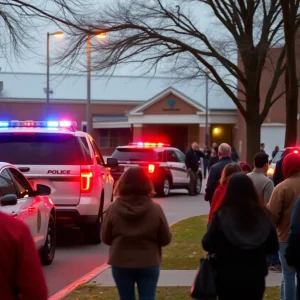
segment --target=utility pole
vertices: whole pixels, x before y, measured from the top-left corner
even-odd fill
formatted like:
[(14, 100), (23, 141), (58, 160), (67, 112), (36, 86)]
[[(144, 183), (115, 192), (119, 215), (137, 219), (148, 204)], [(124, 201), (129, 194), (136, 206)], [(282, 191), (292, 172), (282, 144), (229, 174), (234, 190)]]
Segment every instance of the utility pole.
[(46, 98), (46, 120), (48, 120), (49, 116), (50, 97), (50, 62), (50, 33), (47, 33), (47, 75)]
[(205, 138), (205, 145), (208, 146), (209, 146), (209, 135), (208, 118), (208, 104), (209, 88), (209, 78), (207, 72), (206, 75), (206, 106), (205, 123), (205, 131), (206, 129)]
[(87, 41), (87, 100), (86, 109), (87, 133), (90, 134), (91, 134), (92, 129), (92, 125), (91, 108), (91, 35), (89, 35)]

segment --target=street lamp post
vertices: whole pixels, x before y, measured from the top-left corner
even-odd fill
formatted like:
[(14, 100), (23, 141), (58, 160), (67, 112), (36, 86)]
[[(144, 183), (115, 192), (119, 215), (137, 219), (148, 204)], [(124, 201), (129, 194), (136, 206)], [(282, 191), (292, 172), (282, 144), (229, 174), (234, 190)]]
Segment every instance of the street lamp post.
[(205, 123), (205, 131), (206, 129), (205, 136), (205, 145), (208, 146), (209, 146), (209, 137), (208, 120), (208, 103), (209, 87), (209, 78), (207, 73), (206, 76), (206, 106)]
[(49, 118), (50, 100), (50, 38), (51, 36), (60, 37), (64, 35), (64, 33), (60, 31), (56, 31), (58, 32), (50, 33), (48, 31), (47, 36), (47, 78), (46, 97), (46, 116), (47, 120)]
[(91, 36), (89, 35), (87, 39), (87, 94), (86, 113), (86, 118), (87, 124), (86, 129), (88, 134), (91, 134), (92, 121), (91, 110)]
[[(87, 94), (86, 113), (86, 123), (87, 121), (86, 129), (88, 134), (92, 134), (92, 124), (91, 105), (91, 70), (91, 47), (92, 35), (87, 36)], [(106, 34), (105, 32), (95, 35), (99, 40), (102, 40), (106, 38)]]

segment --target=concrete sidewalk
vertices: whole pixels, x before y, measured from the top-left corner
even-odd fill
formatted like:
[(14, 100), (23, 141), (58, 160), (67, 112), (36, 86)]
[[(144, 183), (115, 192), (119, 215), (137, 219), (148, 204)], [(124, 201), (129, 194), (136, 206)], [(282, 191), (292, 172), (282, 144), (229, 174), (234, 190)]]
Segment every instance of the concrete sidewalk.
[[(169, 287), (174, 286), (191, 286), (196, 275), (196, 271), (192, 270), (161, 270), (158, 286), (165, 286)], [(101, 273), (91, 281), (88, 283), (103, 286), (110, 287), (115, 285), (115, 284), (111, 274), (111, 269), (109, 268)], [(282, 274), (278, 273), (270, 272), (267, 278), (266, 283), (266, 287), (273, 287), (280, 286), (281, 282)]]

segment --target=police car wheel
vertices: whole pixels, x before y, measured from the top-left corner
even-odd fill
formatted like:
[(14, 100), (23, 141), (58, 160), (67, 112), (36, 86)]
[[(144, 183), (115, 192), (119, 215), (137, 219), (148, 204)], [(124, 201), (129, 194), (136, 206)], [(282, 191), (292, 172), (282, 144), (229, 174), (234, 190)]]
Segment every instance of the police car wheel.
[(100, 244), (101, 242), (101, 227), (103, 216), (103, 209), (104, 201), (104, 197), (102, 194), (101, 199), (99, 213), (98, 217), (95, 223), (90, 224), (86, 224), (83, 229), (84, 233), (85, 242), (89, 244), (95, 244), (93, 245)]
[(165, 197), (167, 197), (169, 195), (171, 187), (171, 182), (169, 178), (170, 177), (165, 177), (163, 181), (159, 187), (158, 186), (158, 190), (157, 192), (158, 196)]
[(202, 189), (202, 180), (199, 176), (197, 180), (196, 193), (199, 194), (200, 194)]
[(55, 221), (52, 215), (50, 215), (49, 220), (45, 245), (41, 248), (40, 253), (41, 260), (43, 265), (50, 265), (54, 259), (56, 246), (56, 234)]

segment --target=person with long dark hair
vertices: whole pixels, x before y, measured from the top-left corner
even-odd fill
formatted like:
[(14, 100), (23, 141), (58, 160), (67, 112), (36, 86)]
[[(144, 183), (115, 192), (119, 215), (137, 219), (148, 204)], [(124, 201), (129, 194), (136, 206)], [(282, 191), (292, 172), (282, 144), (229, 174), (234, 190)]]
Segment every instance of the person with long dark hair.
[(110, 246), (108, 264), (112, 265), (112, 274), (119, 292), (120, 300), (135, 300), (135, 284), (137, 284), (140, 299), (156, 300), (156, 289), (159, 278), (162, 248), (171, 242), (171, 234), (166, 217), (160, 205), (154, 202), (151, 197), (153, 193), (153, 186), (144, 170), (140, 167), (132, 167), (125, 172), (117, 183), (115, 190), (115, 194), (118, 198), (112, 203), (107, 212), (102, 225), (102, 239), (104, 243)]
[(242, 173), (238, 173), (232, 175), (228, 183), (224, 198), (221, 205), (215, 214), (213, 219), (202, 241), (203, 248), (215, 257), (215, 265), (217, 272), (216, 284), (219, 300), (262, 300), (265, 289), (265, 278), (268, 273), (267, 263), (266, 259), (267, 255), (276, 254), (279, 249), (278, 239), (276, 229), (272, 218), (265, 206), (262, 200), (258, 196), (252, 181), (248, 176)]

